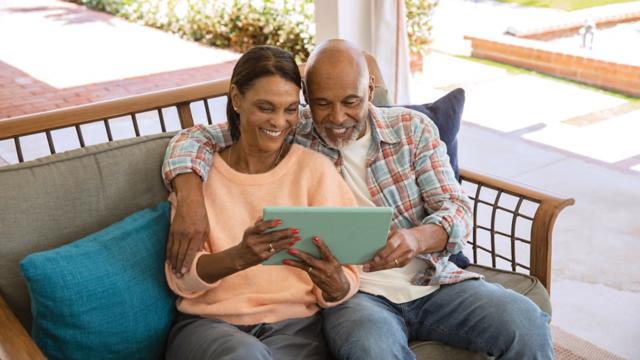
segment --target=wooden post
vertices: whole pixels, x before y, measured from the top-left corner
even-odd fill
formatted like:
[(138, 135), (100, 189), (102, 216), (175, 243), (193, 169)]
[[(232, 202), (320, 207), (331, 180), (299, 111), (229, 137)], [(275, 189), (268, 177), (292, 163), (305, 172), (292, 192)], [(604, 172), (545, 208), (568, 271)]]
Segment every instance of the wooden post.
[(185, 102), (177, 104), (177, 106), (178, 114), (182, 130), (183, 129), (189, 128), (193, 126), (194, 126), (194, 124), (190, 108), (190, 103), (186, 102)]
[(574, 204), (574, 199), (567, 199), (563, 201), (542, 201), (535, 214), (532, 226), (531, 233), (530, 273), (539, 279), (550, 295), (551, 276), (552, 244), (552, 234), (556, 219), (561, 210), (566, 207)]

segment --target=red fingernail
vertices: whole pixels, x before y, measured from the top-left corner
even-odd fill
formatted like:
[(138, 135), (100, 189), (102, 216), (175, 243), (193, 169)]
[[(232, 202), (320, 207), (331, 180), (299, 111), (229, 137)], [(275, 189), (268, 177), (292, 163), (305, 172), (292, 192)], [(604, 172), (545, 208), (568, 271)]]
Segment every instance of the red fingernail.
[(286, 259), (281, 262), (286, 265), (290, 265), (291, 264), (290, 260)]
[(313, 241), (315, 244), (319, 244), (320, 242), (320, 238), (316, 236), (317, 237), (313, 237)]
[(295, 243), (296, 242), (301, 240), (301, 237), (298, 236), (294, 238)]
[(299, 229), (295, 228), (291, 230), (291, 234), (292, 234), (294, 235), (299, 233)]
[(275, 221), (276, 226), (277, 225), (281, 225), (282, 224), (282, 220), (278, 219), (276, 220)]
[(298, 250), (294, 249), (289, 249), (288, 252), (289, 254), (296, 255), (299, 253)]
[(295, 246), (295, 243), (297, 242), (293, 241), (289, 243), (288, 246), (288, 247), (292, 247), (294, 244)]

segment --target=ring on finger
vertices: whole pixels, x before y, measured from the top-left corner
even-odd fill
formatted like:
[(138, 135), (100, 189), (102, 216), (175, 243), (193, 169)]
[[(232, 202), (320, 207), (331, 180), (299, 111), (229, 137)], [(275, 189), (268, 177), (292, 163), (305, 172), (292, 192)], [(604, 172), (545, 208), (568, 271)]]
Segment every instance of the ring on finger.
[(272, 245), (271, 243), (267, 244), (269, 245), (269, 252), (271, 253), (275, 252), (275, 250)]
[(394, 264), (395, 262), (396, 267), (400, 267), (399, 263), (397, 259), (394, 259)]

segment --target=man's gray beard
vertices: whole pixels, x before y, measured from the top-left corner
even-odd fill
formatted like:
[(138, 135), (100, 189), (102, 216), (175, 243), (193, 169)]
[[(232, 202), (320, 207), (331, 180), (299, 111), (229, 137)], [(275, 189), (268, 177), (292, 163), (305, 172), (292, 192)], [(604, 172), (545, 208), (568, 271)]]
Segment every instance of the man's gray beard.
[(328, 134), (328, 130), (324, 126), (320, 128), (319, 132), (322, 138), (328, 145), (336, 149), (340, 149), (357, 140), (359, 136), (363, 132), (367, 125), (367, 121), (359, 121), (355, 126), (350, 137), (347, 139), (340, 138), (335, 142), (329, 138)]

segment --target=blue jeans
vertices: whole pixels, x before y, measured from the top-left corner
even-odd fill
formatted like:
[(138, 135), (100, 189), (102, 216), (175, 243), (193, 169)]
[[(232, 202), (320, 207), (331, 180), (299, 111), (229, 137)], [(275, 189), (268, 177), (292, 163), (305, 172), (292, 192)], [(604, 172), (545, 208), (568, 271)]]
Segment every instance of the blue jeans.
[(224, 321), (179, 313), (168, 336), (165, 360), (178, 359), (182, 360), (195, 359), (237, 360), (306, 359), (326, 360), (328, 354), (321, 330), (321, 315), (317, 313), (311, 317), (289, 319), (278, 322), (244, 326), (228, 324)]
[(336, 359), (416, 359), (408, 345), (408, 341), (435, 341), (455, 347), (494, 356), (500, 359), (553, 359), (553, 351), (549, 325), (549, 316), (543, 312), (528, 298), (504, 287), (481, 280), (468, 280), (455, 284), (442, 286), (433, 293), (413, 301), (401, 304), (395, 304), (383, 297), (360, 292), (343, 304), (323, 311), (325, 338)]

